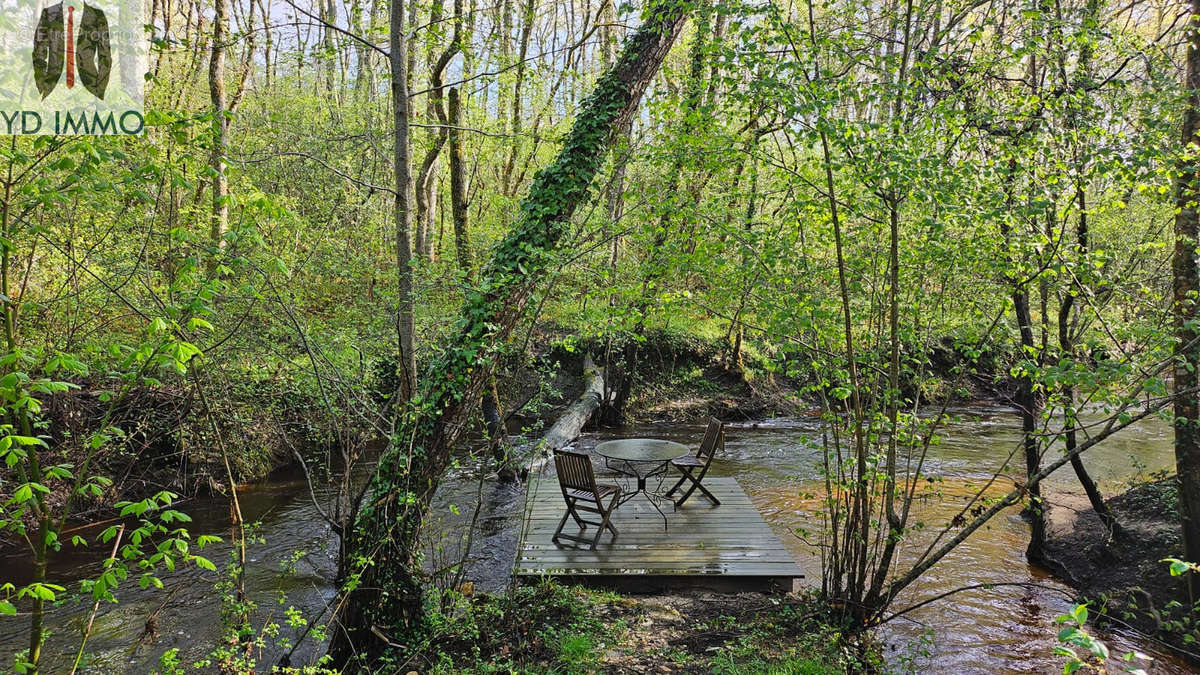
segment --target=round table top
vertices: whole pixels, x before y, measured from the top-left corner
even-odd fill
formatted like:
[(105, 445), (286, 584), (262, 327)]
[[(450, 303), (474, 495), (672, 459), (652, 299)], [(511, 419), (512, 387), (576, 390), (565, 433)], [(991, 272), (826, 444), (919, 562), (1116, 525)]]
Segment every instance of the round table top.
[(628, 461), (667, 461), (680, 458), (688, 454), (689, 448), (682, 444), (667, 440), (644, 438), (632, 438), (607, 441), (597, 444), (594, 449), (597, 454), (612, 459)]

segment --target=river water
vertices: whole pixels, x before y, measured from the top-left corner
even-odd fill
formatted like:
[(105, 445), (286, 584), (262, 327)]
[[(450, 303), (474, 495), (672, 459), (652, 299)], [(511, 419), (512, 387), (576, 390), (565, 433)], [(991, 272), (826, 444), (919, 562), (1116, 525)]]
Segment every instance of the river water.
[[(995, 518), (901, 596), (894, 607), (902, 608), (954, 587), (980, 583), (1031, 582), (1045, 588), (1004, 587), (968, 592), (924, 607), (884, 627), (880, 635), (897, 665), (911, 654), (922, 670), (956, 673), (1061, 673), (1061, 661), (1051, 655), (1057, 629), (1052, 619), (1071, 607), (1063, 586), (1024, 561), (1029, 529), (1014, 509)], [(335, 538), (314, 507), (303, 474), (291, 469), (238, 491), (246, 520), (259, 522), (247, 572), (247, 585), (257, 606), (256, 623), (280, 619), (292, 604), (309, 617), (319, 615), (333, 598)], [(727, 427), (726, 450), (714, 464), (713, 473), (735, 477), (814, 582), (819, 584), (820, 564), (815, 549), (797, 535), (798, 529), (819, 530), (820, 457), (819, 426), (814, 418), (781, 418)], [(213, 588), (217, 575), (188, 568), (164, 577), (166, 591), (141, 591), (130, 580), (119, 591), (120, 604), (102, 606), (86, 651), (94, 656), (90, 672), (148, 672), (166, 649), (177, 648), (185, 664), (202, 657), (220, 638), (220, 596)], [(478, 590), (498, 590), (508, 584), (524, 497), (519, 487), (478, 480), (472, 466), (463, 466), (444, 483), (436, 500), (431, 531), (449, 533), (429, 543), (428, 564), (438, 568), (457, 560), (473, 519), (476, 525), (467, 576)], [(961, 509), (967, 487), (987, 479), (1007, 460), (1019, 441), (1019, 422), (1008, 408), (973, 406), (952, 411), (958, 418), (943, 428), (927, 462), (925, 472), (938, 478), (937, 494), (923, 500), (915, 516), (935, 527)], [(1145, 420), (1088, 452), (1085, 462), (1102, 487), (1112, 493), (1133, 478), (1172, 466), (1171, 430), (1159, 420)], [(72, 661), (92, 603), (68, 601), (52, 611), (44, 672), (59, 672)], [(613, 437), (651, 436), (695, 444), (703, 432), (702, 426), (648, 424), (583, 437), (577, 445), (583, 448)], [(228, 535), (228, 506), (224, 499), (195, 499), (179, 507), (194, 518), (192, 532)], [(61, 556), (51, 566), (49, 580), (70, 587), (73, 581), (96, 573), (107, 551), (96, 550)], [(1156, 657), (1150, 672), (1193, 672), (1133, 635), (1106, 631), (1102, 636), (1115, 654), (1136, 649)], [(28, 641), (27, 618), (0, 618), (0, 671)], [(27, 559), (0, 556), (1, 581), (20, 581), (29, 574)], [(1049, 478), (1045, 491), (1078, 490), (1068, 467)], [(321, 649), (305, 639), (291, 656), (294, 666), (312, 659)], [(139, 644), (147, 617), (157, 611), (157, 637)], [(290, 649), (269, 645), (261, 655), (266, 667)], [(228, 548), (217, 544), (206, 553), (219, 567), (227, 560)], [(316, 485), (317, 501), (328, 500), (332, 490)], [(284, 574), (280, 562), (295, 559), (292, 569)], [(293, 639), (298, 633), (285, 627), (282, 634)]]

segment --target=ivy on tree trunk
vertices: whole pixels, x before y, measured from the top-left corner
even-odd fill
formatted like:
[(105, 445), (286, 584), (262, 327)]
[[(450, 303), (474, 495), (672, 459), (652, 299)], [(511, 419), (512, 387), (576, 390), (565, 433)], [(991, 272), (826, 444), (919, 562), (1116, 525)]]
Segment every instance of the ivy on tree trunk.
[(572, 213), (586, 198), (616, 131), (631, 119), (645, 90), (676, 38), (692, 3), (688, 0), (658, 0), (649, 5), (644, 22), (626, 44), (615, 65), (602, 76), (582, 108), (555, 161), (537, 175), (522, 205), (519, 221), (493, 251), (491, 260), (479, 275), (478, 285), (467, 292), (454, 335), (429, 366), (421, 390), (402, 414), (397, 433), (382, 456), (349, 538), (343, 580), (348, 591), (331, 648), (336, 658), (374, 656), (419, 628), (423, 615), (423, 598), (418, 550), (420, 523), (450, 459), (450, 452), (476, 407), (491, 373), (495, 351), (513, 331), (539, 278), (552, 261), (561, 240), (569, 232)]

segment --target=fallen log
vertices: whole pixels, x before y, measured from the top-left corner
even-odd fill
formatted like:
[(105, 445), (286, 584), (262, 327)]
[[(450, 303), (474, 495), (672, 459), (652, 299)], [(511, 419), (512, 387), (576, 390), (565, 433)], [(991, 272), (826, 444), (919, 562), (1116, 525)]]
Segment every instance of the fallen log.
[(584, 358), (584, 390), (578, 399), (569, 406), (535, 446), (526, 466), (527, 473), (538, 472), (547, 465), (554, 451), (563, 449), (578, 438), (583, 428), (599, 408), (603, 398), (604, 386), (603, 374), (589, 355)]

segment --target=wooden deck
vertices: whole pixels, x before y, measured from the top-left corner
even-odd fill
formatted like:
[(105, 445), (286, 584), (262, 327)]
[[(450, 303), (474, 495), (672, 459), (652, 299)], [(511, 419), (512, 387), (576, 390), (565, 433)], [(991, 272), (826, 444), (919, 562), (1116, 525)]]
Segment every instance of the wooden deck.
[[(514, 571), (519, 579), (552, 576), (637, 590), (665, 586), (701, 586), (740, 590), (774, 587), (792, 591), (804, 573), (733, 478), (706, 477), (704, 484), (723, 504), (714, 507), (698, 492), (674, 513), (664, 501), (667, 523), (641, 494), (619, 507), (612, 518), (620, 533), (614, 542), (607, 532), (593, 551), (585, 545), (557, 545), (550, 540), (565, 509), (556, 478), (550, 477), (530, 481), (523, 526)], [(569, 522), (563, 532), (578, 533), (574, 523)], [(611, 482), (611, 477), (599, 477), (600, 482)]]

